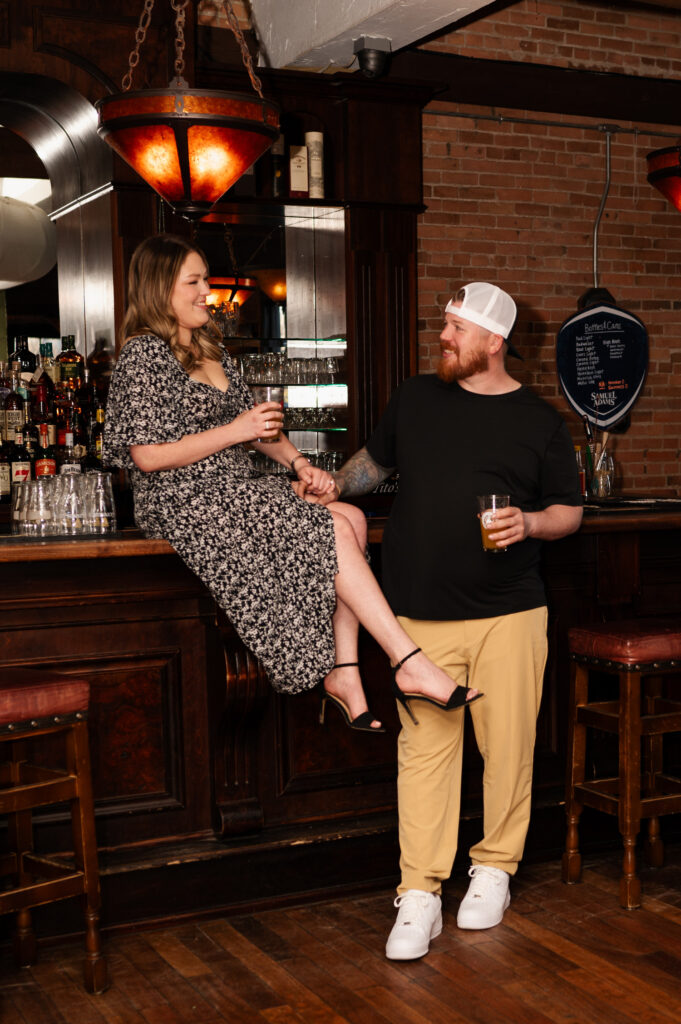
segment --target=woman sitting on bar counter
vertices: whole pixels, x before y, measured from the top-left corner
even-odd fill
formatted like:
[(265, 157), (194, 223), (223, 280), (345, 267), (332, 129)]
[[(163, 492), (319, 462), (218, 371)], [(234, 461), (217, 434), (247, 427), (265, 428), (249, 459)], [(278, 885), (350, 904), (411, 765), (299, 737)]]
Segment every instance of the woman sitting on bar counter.
[(130, 264), (127, 312), (121, 329), (123, 344), (109, 392), (104, 439), (104, 462), (130, 470), (137, 524), (147, 536), (165, 538), (204, 583), (227, 614), (245, 644), (260, 658), (276, 691), (295, 694), (319, 686), (322, 721), (326, 700), (335, 704), (351, 727), (364, 731), (384, 731), (368, 710), (357, 663), (358, 621), (367, 628), (395, 665), (396, 685), (416, 699), (432, 701), (445, 708), (461, 707), (478, 692), (453, 686), (449, 676), (418, 651), (393, 615), (365, 559), (366, 525), (361, 511), (338, 501), (325, 506), (304, 501), (285, 477), (261, 474), (252, 466), (246, 444), (290, 469), (308, 492), (321, 496), (335, 487), (331, 475), (309, 464), (282, 432), (283, 413), (279, 403), (267, 402), (254, 406), (250, 392), (227, 354), (205, 303), (210, 290), (206, 260), (200, 250), (183, 238), (160, 234), (141, 243)]

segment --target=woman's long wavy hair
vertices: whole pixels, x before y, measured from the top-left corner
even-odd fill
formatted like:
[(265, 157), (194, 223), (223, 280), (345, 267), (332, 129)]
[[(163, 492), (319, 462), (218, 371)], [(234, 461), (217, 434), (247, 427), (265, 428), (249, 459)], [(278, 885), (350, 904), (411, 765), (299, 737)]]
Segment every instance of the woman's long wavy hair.
[(166, 341), (176, 358), (189, 373), (205, 359), (220, 359), (222, 355), (222, 337), (218, 329), (210, 320), (202, 327), (192, 331), (191, 343), (188, 348), (179, 345), (178, 323), (171, 305), (171, 295), (182, 266), (189, 254), (197, 253), (207, 266), (205, 255), (197, 246), (182, 237), (169, 234), (160, 234), (146, 239), (136, 249), (131, 260), (128, 278), (128, 306), (120, 331), (122, 345), (133, 336), (151, 332)]

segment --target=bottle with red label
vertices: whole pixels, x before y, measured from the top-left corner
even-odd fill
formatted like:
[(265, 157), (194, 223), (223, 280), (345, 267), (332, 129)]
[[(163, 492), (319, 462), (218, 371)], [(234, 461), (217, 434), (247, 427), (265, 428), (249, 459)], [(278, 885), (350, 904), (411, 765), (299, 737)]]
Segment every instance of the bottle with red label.
[(56, 475), (56, 460), (54, 447), (50, 442), (47, 424), (42, 422), (39, 426), (39, 444), (35, 466), (35, 478)]
[(14, 441), (11, 448), (10, 455), (10, 470), (11, 484), (21, 483), (31, 480), (31, 461), (29, 452), (24, 443), (23, 434), (22, 430), (16, 429), (14, 435)]
[(9, 447), (3, 444), (2, 434), (0, 432), (0, 504), (8, 503), (11, 499), (11, 480), (10, 461), (7, 449)]

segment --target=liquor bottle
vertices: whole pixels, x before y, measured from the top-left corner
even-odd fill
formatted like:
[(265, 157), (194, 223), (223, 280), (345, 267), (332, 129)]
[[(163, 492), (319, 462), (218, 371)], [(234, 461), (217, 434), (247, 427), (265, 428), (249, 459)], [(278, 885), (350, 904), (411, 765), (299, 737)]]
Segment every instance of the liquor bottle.
[(4, 432), (4, 402), (11, 390), (11, 380), (6, 362), (0, 360), (0, 410), (3, 414), (0, 418), (3, 422), (0, 422), (0, 435)]
[(97, 395), (93, 384), (91, 380), (91, 372), (86, 366), (83, 371), (83, 376), (79, 385), (76, 389), (74, 397), (75, 404), (79, 412), (86, 434), (89, 434), (91, 421), (94, 422), (94, 412), (97, 401)]
[(56, 441), (56, 430), (54, 420), (53, 408), (49, 400), (48, 390), (46, 381), (48, 379), (44, 374), (36, 385), (33, 393), (32, 410), (32, 418), (34, 423), (39, 430), (42, 424), (46, 425), (51, 436), (50, 443), (54, 444)]
[(63, 447), (67, 430), (71, 430), (75, 405), (74, 398), (74, 393), (69, 387), (60, 387), (55, 402), (56, 434), (56, 444), (58, 448)]
[(36, 389), (39, 383), (45, 386), (50, 404), (53, 404), (55, 392), (55, 384), (53, 378), (48, 371), (46, 363), (46, 358), (41, 353), (37, 358), (37, 364), (36, 369), (31, 378), (30, 387), (31, 401), (34, 402)]
[(17, 336), (15, 339), (14, 348), (9, 357), (10, 362), (20, 362), (21, 372), (32, 373), (36, 370), (36, 356), (28, 349), (28, 336)]
[(81, 458), (74, 446), (74, 439), (72, 431), (66, 431), (64, 446), (57, 451), (57, 465), (59, 474), (80, 473), (82, 469), (81, 462)]
[(73, 387), (77, 386), (76, 381), (82, 378), (84, 366), (84, 359), (82, 355), (76, 351), (75, 342), (75, 335), (62, 336), (62, 349), (55, 361), (59, 364), (59, 376), (61, 382), (74, 382)]
[(30, 380), (31, 375), (21, 371), (20, 363), (14, 361), (12, 364), (12, 372), (16, 375), (17, 381), (17, 392), (22, 398), (25, 404), (30, 400), (30, 389), (28, 381)]
[(581, 446), (579, 445), (574, 445), (575, 456), (579, 475), (580, 487), (583, 498), (587, 497), (586, 474)]
[(4, 437), (6, 442), (10, 443), (14, 441), (15, 429), (22, 429), (25, 420), (24, 409), (24, 401), (19, 391), (19, 368), (17, 363), (12, 365), (11, 378), (11, 390), (4, 402)]
[(276, 198), (285, 196), (286, 192), (286, 168), (285, 145), (285, 138), (282, 133), (273, 144), (270, 150), (272, 173), (272, 196)]
[(110, 381), (114, 366), (113, 352), (108, 346), (106, 337), (96, 337), (94, 347), (87, 359), (87, 366), (90, 371), (91, 379), (98, 394), (105, 400), (107, 395)]
[(294, 197), (307, 198), (309, 194), (308, 181), (308, 152), (306, 146), (296, 145), (291, 145), (289, 151), (289, 196)]
[(38, 454), (35, 464), (35, 478), (46, 476), (54, 476), (56, 473), (56, 462), (54, 446), (50, 444), (48, 433), (47, 424), (43, 423), (40, 426), (40, 436)]
[(101, 471), (103, 467), (102, 462), (103, 437), (105, 418), (105, 408), (101, 401), (96, 405), (95, 412), (95, 419), (88, 440), (88, 446), (87, 455), (85, 461), (85, 468)]
[(325, 194), (324, 185), (323, 133), (314, 131), (305, 132), (305, 142), (308, 152), (308, 170), (309, 176), (308, 189), (309, 199), (323, 199)]
[(78, 407), (74, 402), (70, 409), (70, 424), (67, 428), (73, 435), (74, 450), (78, 458), (82, 461), (87, 452), (88, 442), (88, 436), (86, 424), (84, 418), (81, 414)]
[(45, 373), (56, 386), (59, 380), (59, 365), (54, 358), (52, 342), (40, 342), (40, 363)]
[(31, 462), (28, 450), (26, 448), (23, 441), (23, 433), (20, 428), (14, 431), (14, 441), (9, 452), (11, 484), (28, 481), (31, 479)]
[(0, 504), (10, 503), (11, 497), (11, 475), (10, 462), (7, 450), (7, 446), (3, 444), (2, 436), (0, 434)]
[(23, 435), (24, 445), (29, 453), (31, 463), (33, 464), (37, 455), (39, 440), (39, 436), (38, 429), (33, 420), (31, 406), (30, 402), (26, 402), (24, 408), (25, 420), (23, 428)]

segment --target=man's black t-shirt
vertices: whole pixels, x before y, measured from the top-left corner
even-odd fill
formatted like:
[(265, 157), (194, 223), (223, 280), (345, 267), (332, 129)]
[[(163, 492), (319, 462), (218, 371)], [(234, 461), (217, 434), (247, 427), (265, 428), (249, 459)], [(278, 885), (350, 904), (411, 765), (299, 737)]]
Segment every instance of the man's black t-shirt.
[(498, 553), (486, 553), (482, 548), (476, 496), (487, 493), (509, 493), (512, 505), (532, 512), (556, 504), (579, 506), (582, 502), (573, 443), (560, 414), (525, 387), (500, 395), (482, 395), (464, 390), (458, 383), (446, 384), (434, 375), (419, 375), (406, 380), (394, 393), (377, 428), (366, 445), (370, 455), (379, 465), (399, 470), (399, 488), (383, 538), (383, 589), (395, 613), (418, 619), (438, 620), (483, 618), (527, 610), (546, 603), (539, 568), (540, 541), (529, 538)]

